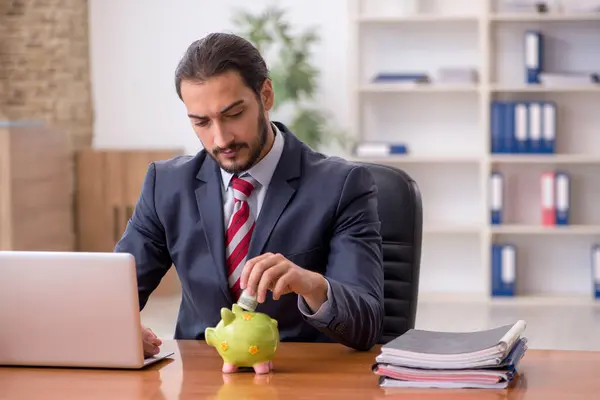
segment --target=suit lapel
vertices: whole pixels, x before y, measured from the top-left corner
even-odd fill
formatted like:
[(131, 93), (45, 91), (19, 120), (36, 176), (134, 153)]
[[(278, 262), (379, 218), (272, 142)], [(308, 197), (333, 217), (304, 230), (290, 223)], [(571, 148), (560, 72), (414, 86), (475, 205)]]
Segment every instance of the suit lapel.
[(207, 242), (213, 259), (216, 266), (216, 272), (223, 291), (229, 302), (233, 301), (229, 288), (226, 274), (225, 261), (224, 234), (224, 219), (221, 183), (222, 182), (218, 166), (210, 156), (206, 155), (197, 177), (200, 181), (200, 185), (195, 191), (196, 200), (205, 237)]
[(277, 222), (288, 204), (292, 199), (296, 191), (296, 179), (300, 176), (301, 144), (286, 127), (281, 124), (276, 123), (280, 131), (285, 137), (284, 149), (278, 164), (274, 172), (257, 221), (255, 227), (250, 243), (248, 255), (248, 260), (261, 254)]

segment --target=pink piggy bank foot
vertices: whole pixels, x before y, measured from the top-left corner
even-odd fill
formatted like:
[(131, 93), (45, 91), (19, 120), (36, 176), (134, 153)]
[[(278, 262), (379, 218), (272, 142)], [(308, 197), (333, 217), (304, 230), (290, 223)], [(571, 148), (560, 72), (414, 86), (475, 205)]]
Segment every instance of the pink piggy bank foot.
[[(253, 366), (255, 373), (260, 374), (267, 374), (273, 370), (273, 365), (272, 361), (268, 361), (263, 363), (257, 364)], [(239, 371), (238, 367), (232, 364), (224, 363), (222, 369), (222, 373), (228, 374), (235, 373)]]
[(273, 366), (271, 361), (262, 363), (253, 366), (255, 373), (260, 374), (267, 374), (272, 370)]
[(229, 373), (233, 373), (237, 372), (238, 368), (234, 365), (232, 364), (224, 363), (222, 368), (222, 372), (227, 374)]

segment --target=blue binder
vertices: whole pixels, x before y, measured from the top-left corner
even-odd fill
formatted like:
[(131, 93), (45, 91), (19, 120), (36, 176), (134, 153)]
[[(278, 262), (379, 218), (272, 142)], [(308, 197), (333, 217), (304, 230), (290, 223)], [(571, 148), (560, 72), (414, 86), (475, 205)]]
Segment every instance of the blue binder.
[(382, 157), (394, 155), (403, 155), (408, 153), (407, 145), (400, 143), (378, 142), (372, 142), (368, 141), (366, 142), (362, 142), (355, 145), (353, 151), (354, 155), (361, 157)]
[(538, 31), (530, 30), (525, 32), (525, 60), (526, 84), (539, 84), (540, 82), (539, 76), (543, 68), (542, 64), (543, 54), (542, 50), (543, 46), (542, 34)]
[(569, 175), (565, 172), (556, 172), (555, 177), (555, 193), (556, 225), (569, 225), (570, 207), (570, 180)]
[(497, 225), (502, 224), (503, 217), (504, 195), (503, 175), (499, 172), (492, 172), (490, 178), (490, 209), (491, 225)]
[(594, 244), (592, 247), (591, 257), (593, 292), (596, 299), (600, 299), (600, 244)]
[(528, 103), (522, 102), (516, 102), (514, 105), (514, 152), (519, 153), (527, 153), (529, 150), (528, 142), (529, 134), (529, 125), (528, 121), (529, 111)]
[(505, 112), (505, 103), (498, 101), (493, 101), (491, 105), (491, 119), (490, 117), (491, 124), (490, 128), (491, 142), (491, 154), (505, 153), (503, 144), (503, 137), (505, 126), (504, 116)]
[(504, 105), (504, 127), (502, 136), (504, 145), (503, 148), (505, 153), (513, 153), (516, 151), (515, 130), (515, 102), (505, 102)]
[(515, 296), (516, 276), (516, 247), (511, 244), (492, 244), (492, 283), (491, 288), (492, 296)]
[(551, 154), (555, 153), (555, 146), (557, 123), (557, 119), (556, 114), (557, 114), (555, 102), (551, 101), (542, 102), (543, 107), (542, 116), (542, 142), (541, 146), (542, 152), (547, 154)]
[(542, 153), (542, 138), (543, 104), (540, 102), (528, 102), (528, 133), (527, 148), (529, 153), (533, 153), (537, 154)]

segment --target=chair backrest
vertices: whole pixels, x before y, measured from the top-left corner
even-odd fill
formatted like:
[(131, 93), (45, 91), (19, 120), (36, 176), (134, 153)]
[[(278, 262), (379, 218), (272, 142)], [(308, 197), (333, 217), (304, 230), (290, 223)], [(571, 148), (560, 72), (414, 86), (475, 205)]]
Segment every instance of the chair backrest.
[(359, 163), (365, 166), (371, 171), (378, 189), (378, 207), (383, 243), (385, 316), (383, 332), (380, 343), (386, 343), (415, 326), (417, 307), (422, 241), (422, 227), (423, 223), (421, 194), (417, 184), (408, 174), (399, 169), (389, 166), (367, 163)]

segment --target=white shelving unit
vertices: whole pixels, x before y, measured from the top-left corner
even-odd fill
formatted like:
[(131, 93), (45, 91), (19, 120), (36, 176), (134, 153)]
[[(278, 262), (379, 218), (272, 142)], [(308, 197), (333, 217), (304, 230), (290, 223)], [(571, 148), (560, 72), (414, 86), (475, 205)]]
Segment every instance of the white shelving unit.
[[(525, 84), (524, 34), (527, 29), (539, 29), (544, 35), (544, 70), (600, 72), (600, 14), (568, 14), (552, 11), (546, 14), (508, 12), (495, 0), (420, 0), (417, 13), (401, 14), (403, 0), (350, 0), (352, 101), (353, 129), (358, 140), (403, 142), (409, 147), (409, 155), (356, 159), (396, 166), (411, 174), (422, 190), (424, 206), (424, 234), (420, 291), (422, 299), (476, 299), (504, 304), (595, 304), (592, 287), (591, 246), (600, 242), (600, 86), (543, 87)], [(553, 100), (557, 105), (557, 154), (490, 154), (490, 104), (495, 100)], [(551, 169), (565, 170), (571, 174), (571, 226), (549, 228), (541, 226), (540, 177), (542, 172)], [(513, 243), (517, 249), (517, 297), (509, 298), (491, 298), (491, 246), (494, 242)], [(479, 78), (477, 84), (371, 84), (372, 77), (379, 72), (426, 73), (435, 78), (438, 67), (466, 67), (476, 68)], [(507, 206), (504, 226), (490, 225), (488, 182), (492, 170), (501, 171), (505, 177)]]

